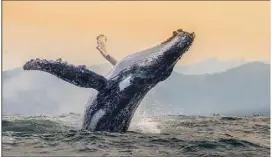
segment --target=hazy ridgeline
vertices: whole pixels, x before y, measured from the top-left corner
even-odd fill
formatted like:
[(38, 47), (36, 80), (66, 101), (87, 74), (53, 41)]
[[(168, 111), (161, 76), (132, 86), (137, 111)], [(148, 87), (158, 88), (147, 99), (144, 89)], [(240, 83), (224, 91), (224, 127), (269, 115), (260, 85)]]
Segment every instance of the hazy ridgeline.
[[(218, 113), (226, 115), (251, 115), (255, 114), (270, 115), (270, 64), (259, 62), (246, 63), (242, 61), (221, 62), (216, 60), (208, 60), (198, 64), (187, 66), (177, 66), (169, 79), (160, 83), (153, 89), (147, 95), (138, 109), (136, 113), (144, 114), (149, 116), (156, 115), (174, 115), (179, 114), (192, 115), (211, 115), (214, 113)], [(82, 113), (89, 97), (93, 89), (79, 88), (63, 81), (47, 73), (36, 71), (25, 71), (21, 68), (9, 70), (3, 72), (3, 113), (7, 115), (13, 114), (34, 115), (39, 115), (43, 114), (52, 115), (73, 112)], [(107, 64), (89, 66), (89, 68), (94, 71), (101, 74), (106, 74), (112, 67)]]

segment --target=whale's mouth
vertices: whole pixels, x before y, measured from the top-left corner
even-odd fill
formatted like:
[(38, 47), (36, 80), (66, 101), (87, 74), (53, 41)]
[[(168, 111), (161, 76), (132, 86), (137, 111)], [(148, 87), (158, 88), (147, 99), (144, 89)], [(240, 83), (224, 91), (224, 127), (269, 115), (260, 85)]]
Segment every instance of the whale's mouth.
[(195, 33), (194, 32), (190, 33), (182, 30), (183, 29), (178, 29), (175, 31), (173, 31), (173, 35), (161, 43), (161, 44), (165, 44), (169, 42), (175, 38), (176, 37), (180, 39), (180, 42), (183, 42), (181, 41), (185, 42), (190, 45), (191, 44), (193, 43), (195, 37)]

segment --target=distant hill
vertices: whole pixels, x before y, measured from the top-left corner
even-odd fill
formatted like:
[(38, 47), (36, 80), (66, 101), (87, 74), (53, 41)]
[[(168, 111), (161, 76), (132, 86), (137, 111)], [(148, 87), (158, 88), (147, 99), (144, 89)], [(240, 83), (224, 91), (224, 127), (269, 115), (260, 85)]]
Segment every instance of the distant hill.
[(171, 104), (175, 111), (176, 110), (182, 107), (185, 114), (202, 114), (207, 115), (213, 112), (231, 115), (232, 114), (242, 115), (253, 114), (259, 114), (270, 113), (270, 65), (258, 62), (254, 62), (252, 63), (248, 63), (221, 73), (201, 75), (185, 75), (174, 73), (170, 77), (169, 79), (159, 85), (155, 90), (155, 98), (164, 98), (159, 101), (164, 104), (165, 103)]
[(105, 64), (93, 65), (88, 67), (88, 69), (89, 69), (99, 74), (104, 75), (106, 75), (111, 69), (112, 67), (113, 66), (108, 63), (103, 63)]
[[(270, 114), (270, 64), (258, 62), (247, 63), (220, 73), (200, 75), (187, 75), (173, 72), (169, 79), (158, 84), (159, 85), (150, 91), (139, 108), (137, 112), (145, 112), (149, 115), (174, 114), (189, 114), (210, 115), (214, 113), (219, 113), (229, 115)], [(95, 90), (76, 87), (57, 78), (47, 73), (35, 71), (26, 71), (19, 68), (3, 72), (3, 114), (24, 114), (28, 115), (51, 114), (55, 114), (71, 112), (82, 112), (90, 94)], [(101, 74), (106, 74), (111, 67), (108, 63), (102, 65), (88, 67), (92, 70)]]
[(174, 69), (176, 72), (183, 74), (211, 74), (216, 73), (223, 72), (230, 69), (237, 67), (246, 63), (244, 60), (237, 60), (221, 61), (215, 58), (212, 58), (205, 60), (195, 64), (189, 65), (176, 66)]
[[(248, 63), (243, 60), (237, 60), (221, 61), (215, 58), (210, 58), (195, 64), (189, 65), (176, 65), (174, 69), (174, 71), (180, 74), (193, 75), (207, 74), (211, 74), (223, 72), (228, 70), (239, 66)], [(106, 63), (103, 64), (90, 66), (90, 70), (91, 69), (97, 72), (104, 74), (111, 69), (112, 66), (110, 64)]]

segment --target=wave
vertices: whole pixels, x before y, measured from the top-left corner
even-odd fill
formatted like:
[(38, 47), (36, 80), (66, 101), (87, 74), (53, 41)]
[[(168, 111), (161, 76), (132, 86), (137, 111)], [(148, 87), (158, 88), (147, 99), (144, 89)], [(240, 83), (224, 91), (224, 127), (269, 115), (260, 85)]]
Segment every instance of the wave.
[[(32, 117), (16, 116), (3, 116), (2, 127), (3, 131), (2, 138), (3, 152), (4, 156), (22, 156), (22, 154), (27, 154), (27, 156), (39, 156), (43, 155), (50, 156), (182, 156), (246, 156), (250, 157), (261, 156), (269, 156), (270, 149), (269, 140), (266, 145), (265, 139), (269, 137), (269, 117), (247, 117), (222, 119), (218, 117), (184, 116), (172, 116), (150, 117), (149, 121), (142, 127), (147, 127), (147, 124), (155, 123), (161, 132), (144, 132), (136, 130), (135, 122), (129, 132), (123, 133), (97, 132), (92, 132), (80, 129), (81, 119), (82, 115), (72, 113), (52, 117), (48, 116), (36, 116)], [(245, 124), (256, 124), (252, 126), (252, 136), (247, 139), (243, 137), (250, 135), (248, 125), (242, 126)], [(231, 129), (235, 129), (234, 134), (225, 134), (226, 128)], [(262, 141), (253, 140), (256, 133)], [(139, 124), (138, 129), (142, 129)]]
[(43, 133), (54, 132), (64, 130), (75, 129), (76, 125), (70, 120), (72, 119), (79, 120), (80, 116), (79, 114), (71, 113), (67, 114), (65, 114), (57, 116), (29, 116), (29, 117), (17, 115), (15, 116), (4, 116), (2, 122), (2, 128), (4, 132), (7, 131), (30, 133)]

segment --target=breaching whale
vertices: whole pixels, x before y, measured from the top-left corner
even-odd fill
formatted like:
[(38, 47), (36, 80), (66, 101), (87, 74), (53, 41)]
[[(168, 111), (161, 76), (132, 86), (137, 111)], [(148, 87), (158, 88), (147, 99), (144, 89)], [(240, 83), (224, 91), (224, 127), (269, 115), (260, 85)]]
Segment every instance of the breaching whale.
[(82, 130), (97, 131), (124, 132), (128, 130), (132, 118), (135, 111), (146, 94), (158, 83), (168, 78), (171, 74), (175, 65), (184, 53), (189, 49), (193, 42), (195, 37), (195, 33), (189, 33), (180, 29), (173, 32), (173, 35), (167, 40), (152, 48), (129, 55), (120, 61), (119, 62), (108, 54), (103, 53), (103, 49), (101, 47), (97, 47), (101, 53), (114, 67), (105, 77), (89, 70), (84, 65), (76, 66), (64, 62), (59, 59), (55, 61), (40, 59), (30, 60), (23, 66), (24, 70), (37, 70), (47, 72), (63, 80), (80, 87), (87, 88), (94, 88), (97, 92), (94, 96), (93, 94), (88, 102), (84, 117)]

